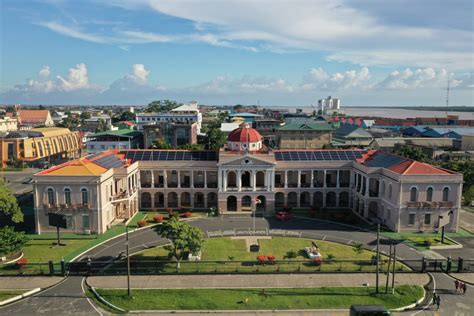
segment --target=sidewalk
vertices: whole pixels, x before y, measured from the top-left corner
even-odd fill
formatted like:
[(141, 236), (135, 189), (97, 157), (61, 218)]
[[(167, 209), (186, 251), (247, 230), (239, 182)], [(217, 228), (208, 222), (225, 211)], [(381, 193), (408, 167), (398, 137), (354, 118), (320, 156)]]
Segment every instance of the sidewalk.
[(474, 273), (449, 273), (449, 275), (455, 278), (464, 282), (466, 282), (472, 285), (474, 285)]
[[(273, 288), (278, 287), (287, 288), (310, 287), (360, 287), (367, 283), (371, 286), (375, 286), (375, 273), (359, 274), (285, 274), (253, 275), (172, 275), (150, 276), (131, 276), (131, 288), (164, 288), (168, 289), (173, 288)], [(126, 276), (95, 276), (89, 277), (87, 281), (89, 285), (97, 288), (127, 288), (127, 280)], [(396, 274), (396, 285), (409, 284), (423, 285), (429, 283), (429, 278), (427, 274), (410, 273), (401, 274)], [(380, 286), (385, 286), (386, 275), (380, 273)]]
[(53, 285), (63, 280), (63, 277), (0, 277), (0, 290), (11, 289), (28, 289), (39, 288), (43, 289)]

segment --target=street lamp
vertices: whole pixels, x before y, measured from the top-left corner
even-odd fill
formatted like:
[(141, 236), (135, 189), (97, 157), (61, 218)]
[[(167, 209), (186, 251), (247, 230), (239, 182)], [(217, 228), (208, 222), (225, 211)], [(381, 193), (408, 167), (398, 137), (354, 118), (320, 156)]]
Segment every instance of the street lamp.
[(131, 294), (130, 281), (130, 265), (129, 246), (129, 238), (128, 229), (128, 225), (126, 225), (126, 248), (127, 266), (127, 294), (130, 298)]

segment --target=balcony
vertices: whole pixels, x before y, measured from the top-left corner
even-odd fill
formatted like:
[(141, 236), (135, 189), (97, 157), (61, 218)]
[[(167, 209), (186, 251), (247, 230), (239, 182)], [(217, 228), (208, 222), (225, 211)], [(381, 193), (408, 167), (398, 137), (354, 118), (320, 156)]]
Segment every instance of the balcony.
[(312, 185), (309, 183), (301, 183), (301, 187), (304, 188), (308, 188)]
[(117, 195), (111, 196), (111, 201), (115, 202), (116, 201), (126, 199), (130, 198), (129, 197), (128, 192), (124, 191), (121, 192), (116, 194)]
[(207, 185), (208, 188), (217, 188), (217, 182), (208, 182)]
[(278, 188), (284, 188), (284, 183), (275, 183), (275, 187)]
[(378, 197), (379, 195), (377, 191), (370, 191), (369, 189), (369, 197)]
[(47, 212), (51, 212), (70, 211), (87, 211), (91, 210), (89, 204), (43, 204), (43, 209)]
[(198, 182), (200, 183), (194, 183), (194, 188), (204, 188), (204, 183), (202, 182)]

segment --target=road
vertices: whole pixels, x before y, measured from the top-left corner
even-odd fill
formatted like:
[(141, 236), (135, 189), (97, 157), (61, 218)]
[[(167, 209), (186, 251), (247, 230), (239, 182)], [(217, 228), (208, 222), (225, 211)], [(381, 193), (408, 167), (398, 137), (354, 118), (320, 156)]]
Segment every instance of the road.
[[(82, 288), (83, 278), (79, 277), (69, 277), (62, 283), (29, 298), (24, 299), (6, 307), (0, 309), (0, 314), (31, 315), (95, 315), (103, 313), (94, 306), (85, 296)], [(287, 222), (280, 222), (273, 219), (258, 218), (254, 221), (256, 230), (273, 229), (283, 229), (301, 233), (301, 237), (321, 239), (343, 243), (361, 242), (366, 248), (371, 250), (375, 249), (376, 235), (372, 232), (364, 231), (350, 226), (321, 220), (297, 218)], [(469, 286), (468, 291), (471, 295), (459, 295), (453, 294), (453, 280), (445, 274), (433, 274), (435, 282), (431, 285), (441, 296), (442, 301), (440, 315), (472, 315), (471, 306), (474, 306), (473, 296), (474, 288)], [(193, 219), (190, 223), (207, 233), (212, 232), (230, 230), (247, 230), (253, 228), (253, 222), (251, 218), (238, 217), (218, 217), (218, 218)], [(125, 249), (125, 237), (121, 236), (107, 242), (84, 255), (78, 260), (85, 260), (90, 256), (92, 260), (105, 261), (110, 261), (118, 257)], [(148, 228), (130, 233), (129, 240), (131, 253), (137, 252), (150, 247), (166, 244), (167, 240), (159, 237), (153, 228)], [(403, 244), (398, 244), (397, 249), (397, 256), (403, 260), (418, 259), (425, 255)], [(405, 315), (436, 315), (437, 312), (431, 308), (401, 313)], [(382, 251), (388, 252), (388, 243), (386, 239), (382, 239), (381, 246)]]

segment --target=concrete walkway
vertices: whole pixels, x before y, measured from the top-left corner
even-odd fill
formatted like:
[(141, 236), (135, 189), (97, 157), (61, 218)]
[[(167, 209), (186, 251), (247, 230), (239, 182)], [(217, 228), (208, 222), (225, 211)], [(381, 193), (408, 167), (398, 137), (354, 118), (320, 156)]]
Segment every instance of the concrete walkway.
[(0, 290), (11, 289), (28, 289), (39, 288), (43, 289), (53, 285), (63, 280), (63, 277), (5, 277), (1, 276), (0, 279)]
[[(238, 275), (182, 275), (148, 276), (131, 276), (131, 288), (265, 288), (280, 287), (284, 288), (309, 287), (358, 287), (368, 283), (373, 287), (376, 278), (374, 273), (369, 273), (365, 274), (286, 274)], [(126, 276), (96, 276), (94, 277), (89, 277), (87, 281), (89, 285), (98, 288), (127, 288)], [(396, 285), (409, 284), (423, 285), (429, 283), (429, 277), (425, 274), (411, 273), (401, 274), (396, 274)], [(385, 274), (380, 274), (380, 286), (384, 286), (386, 278)]]
[(470, 284), (474, 285), (474, 273), (450, 273), (449, 275), (455, 278), (464, 282), (466, 282)]

